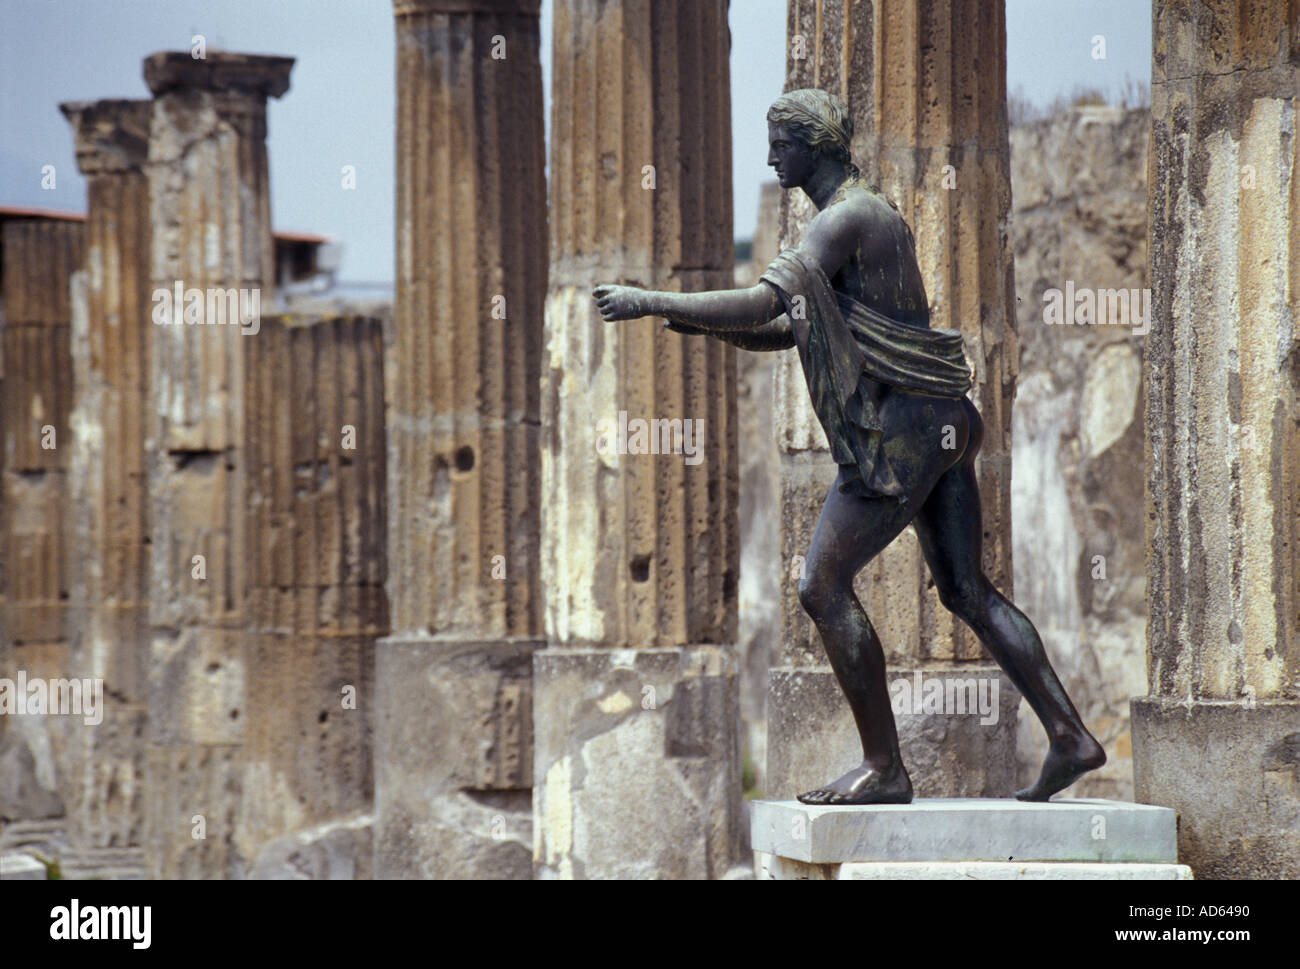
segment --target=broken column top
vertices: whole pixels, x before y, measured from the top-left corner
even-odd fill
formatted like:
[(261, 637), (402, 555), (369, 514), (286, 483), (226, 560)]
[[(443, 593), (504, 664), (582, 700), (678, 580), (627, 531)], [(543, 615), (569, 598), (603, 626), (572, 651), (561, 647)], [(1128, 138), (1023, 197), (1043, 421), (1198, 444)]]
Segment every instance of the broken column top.
[(463, 13), (540, 15), (540, 0), (393, 0), (395, 17), (400, 17), (406, 15), (428, 13)]
[(152, 112), (152, 100), (103, 99), (95, 101), (62, 103), (59, 108), (73, 126), (78, 167), (83, 174), (126, 171), (141, 167), (146, 161)]
[(157, 96), (179, 89), (191, 89), (260, 95), (264, 97), (280, 97), (289, 89), (289, 74), (296, 60), (292, 57), (208, 51), (204, 58), (195, 59), (188, 51), (158, 52), (144, 59), (144, 78), (152, 93)]

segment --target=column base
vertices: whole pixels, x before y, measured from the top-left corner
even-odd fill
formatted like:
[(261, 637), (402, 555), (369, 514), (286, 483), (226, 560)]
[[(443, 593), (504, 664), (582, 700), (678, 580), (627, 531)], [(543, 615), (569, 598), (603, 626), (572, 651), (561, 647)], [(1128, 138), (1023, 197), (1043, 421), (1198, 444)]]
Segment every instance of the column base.
[(374, 762), (375, 766), (374, 877), (378, 879), (532, 879), (532, 665), (534, 652), (546, 644), (535, 639), (478, 640), (400, 635), (376, 642)]
[(537, 877), (548, 879), (712, 879), (726, 877), (736, 863), (747, 859), (739, 761), (738, 690), (734, 657), (730, 648), (715, 646), (643, 649), (547, 649), (536, 654), (534, 668), (536, 743), (534, 810), (537, 826), (533, 847)]
[(1131, 700), (1135, 798), (1142, 803), (1165, 805), (1179, 813), (1179, 856), (1203, 879), (1245, 878), (1300, 879), (1300, 701), (1258, 701), (1252, 708), (1234, 701), (1183, 701), (1151, 696)]
[[(997, 666), (987, 665), (970, 667), (934, 667), (889, 670), (888, 677), (902, 755), (917, 797), (1010, 796), (1016, 787), (1016, 733), (1020, 694)], [(768, 725), (768, 777), (766, 795), (787, 799), (837, 778), (862, 761), (861, 744), (851, 711), (832, 671), (827, 667), (774, 667), (769, 674)]]

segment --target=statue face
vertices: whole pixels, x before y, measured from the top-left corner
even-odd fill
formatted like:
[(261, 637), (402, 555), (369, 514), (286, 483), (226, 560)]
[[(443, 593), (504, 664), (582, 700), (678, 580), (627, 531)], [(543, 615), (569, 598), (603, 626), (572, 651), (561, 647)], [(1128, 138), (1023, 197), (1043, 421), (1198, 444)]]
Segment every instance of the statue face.
[(767, 164), (774, 168), (782, 188), (787, 189), (802, 187), (807, 183), (817, 168), (817, 153), (790, 132), (786, 127), (769, 122), (769, 152)]

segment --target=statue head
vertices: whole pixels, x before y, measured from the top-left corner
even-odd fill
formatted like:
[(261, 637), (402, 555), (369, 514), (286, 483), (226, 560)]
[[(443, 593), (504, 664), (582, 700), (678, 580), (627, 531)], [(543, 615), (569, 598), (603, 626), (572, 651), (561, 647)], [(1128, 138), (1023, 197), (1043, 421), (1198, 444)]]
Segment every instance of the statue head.
[(814, 173), (828, 160), (856, 172), (851, 160), (850, 147), (853, 131), (853, 122), (847, 106), (839, 97), (819, 89), (800, 89), (785, 93), (773, 103), (767, 114), (770, 148), (767, 163), (775, 169), (782, 187), (787, 189), (805, 186)]

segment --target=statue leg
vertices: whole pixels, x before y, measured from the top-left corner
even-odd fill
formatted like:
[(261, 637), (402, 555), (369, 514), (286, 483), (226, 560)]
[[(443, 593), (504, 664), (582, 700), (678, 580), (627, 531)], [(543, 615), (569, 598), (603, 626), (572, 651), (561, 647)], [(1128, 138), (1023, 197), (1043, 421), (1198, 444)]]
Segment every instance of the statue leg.
[(915, 529), (942, 604), (969, 625), (1036, 713), (1048, 734), (1050, 748), (1039, 778), (1033, 786), (1015, 793), (1020, 800), (1045, 801), (1087, 772), (1105, 763), (1104, 749), (1087, 730), (1052, 667), (1032, 622), (995, 588), (982, 572), (982, 534), (981, 511), (974, 461), (982, 435), (978, 414), (973, 414), (971, 441), (960, 461), (940, 478), (915, 519)]
[(886, 677), (884, 654), (876, 633), (853, 591), (853, 577), (915, 518), (935, 484), (966, 450), (973, 429), (964, 402), (891, 391), (880, 394), (880, 414), (885, 433), (883, 449), (907, 498), (901, 502), (892, 498), (861, 498), (842, 494), (838, 489), (846, 474), (843, 470), (826, 500), (813, 537), (800, 590), (802, 604), (817, 626), (831, 665), (851, 707), (861, 739), (864, 758), (859, 766), (826, 786), (798, 796), (805, 803), (836, 804), (907, 803), (913, 791), (901, 758)]
[(802, 604), (817, 627), (831, 665), (853, 713), (861, 739), (864, 758), (861, 765), (823, 787), (797, 795), (801, 802), (813, 804), (909, 803), (913, 790), (903, 765), (887, 687), (884, 654), (877, 635), (853, 590), (853, 579), (859, 570), (904, 529), (918, 504), (901, 505), (893, 499), (870, 499), (843, 495), (838, 489), (846, 474), (842, 469), (823, 506), (809, 551), (799, 591)]

